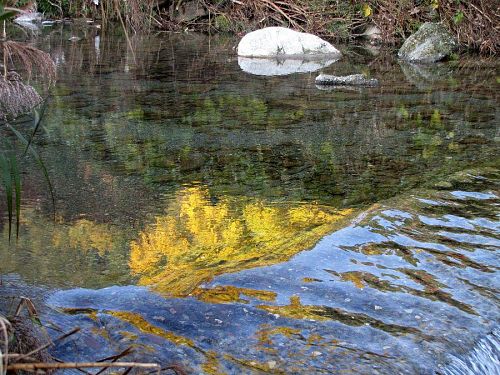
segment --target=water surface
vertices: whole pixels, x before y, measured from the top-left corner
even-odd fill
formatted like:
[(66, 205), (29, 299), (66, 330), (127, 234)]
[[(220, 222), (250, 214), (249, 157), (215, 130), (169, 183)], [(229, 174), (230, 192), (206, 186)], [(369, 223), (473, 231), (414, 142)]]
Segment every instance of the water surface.
[[(465, 57), (461, 61), (428, 66), (405, 65), (392, 58), (392, 51), (379, 51), (376, 56), (363, 49), (347, 49), (345, 58), (323, 69), (324, 73), (343, 74), (364, 73), (380, 79), (380, 87), (321, 90), (314, 85), (315, 72), (274, 77), (253, 75), (240, 69), (234, 50), (236, 39), (185, 34), (163, 34), (131, 40), (133, 51), (120, 34), (97, 35), (98, 30), (71, 28), (44, 31), (35, 42), (50, 53), (58, 64), (58, 79), (35, 144), (47, 165), (56, 191), (55, 223), (49, 194), (35, 163), (24, 165), (22, 225), (19, 240), (9, 244), (5, 216), (1, 222), (5, 239), (0, 243), (1, 272), (24, 283), (43, 287), (44, 319), (64, 328), (82, 326), (83, 332), (69, 345), (59, 345), (54, 354), (65, 360), (90, 360), (114, 354), (132, 345), (134, 359), (179, 364), (194, 373), (436, 373), (455, 356), (465, 355), (477, 341), (493, 330), (498, 320), (498, 168), (498, 64)], [(76, 32), (84, 36), (78, 43), (66, 40)]]

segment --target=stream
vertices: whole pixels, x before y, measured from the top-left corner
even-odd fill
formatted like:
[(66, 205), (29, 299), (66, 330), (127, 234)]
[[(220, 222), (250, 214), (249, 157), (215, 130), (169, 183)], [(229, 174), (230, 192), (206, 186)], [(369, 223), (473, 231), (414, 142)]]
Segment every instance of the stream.
[[(458, 61), (418, 66), (397, 61), (394, 50), (341, 46), (343, 59), (319, 66), (306, 62), (277, 62), (271, 68), (239, 61), (234, 50), (237, 38), (169, 33), (126, 39), (119, 29), (106, 35), (95, 28), (72, 26), (45, 28), (36, 37), (35, 46), (50, 53), (57, 65), (58, 76), (33, 145), (46, 164), (55, 192), (55, 208), (41, 170), (31, 159), (23, 163), (23, 197), (19, 240), (10, 241), (4, 201), (0, 202), (0, 268), (2, 296), (24, 294), (34, 299), (51, 336), (78, 326), (82, 331), (54, 347), (51, 354), (64, 361), (93, 361), (133, 348), (127, 360), (175, 364), (191, 374), (500, 374), (498, 250), (500, 246), (499, 103), (499, 62), (466, 55)], [(315, 87), (316, 70), (337, 75), (363, 73), (380, 81), (378, 88)], [(30, 126), (19, 122), (18, 130), (28, 133)], [(489, 353), (486, 357), (473, 351), (483, 348)], [(291, 66), (297, 73), (284, 75)], [(67, 40), (77, 34), (82, 40)]]

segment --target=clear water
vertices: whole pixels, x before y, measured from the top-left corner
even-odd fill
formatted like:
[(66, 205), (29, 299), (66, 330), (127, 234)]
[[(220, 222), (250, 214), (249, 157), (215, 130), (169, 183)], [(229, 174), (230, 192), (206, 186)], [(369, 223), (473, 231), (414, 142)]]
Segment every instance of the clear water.
[[(115, 354), (132, 345), (132, 359), (182, 365), (188, 373), (361, 373), (437, 373), (472, 350), (474, 345), (493, 331), (498, 321), (499, 178), (498, 173), (498, 63), (471, 57), (461, 61), (422, 67), (401, 64), (383, 49), (375, 56), (362, 49), (347, 49), (345, 58), (323, 69), (326, 74), (366, 73), (381, 80), (378, 88), (320, 90), (314, 84), (315, 72), (275, 77), (256, 76), (240, 70), (234, 50), (236, 39), (185, 34), (164, 34), (132, 39), (133, 53), (120, 33), (100, 36), (92, 29), (45, 30), (36, 40), (39, 47), (50, 52), (58, 64), (58, 78), (35, 145), (49, 169), (56, 195), (56, 218), (54, 223), (50, 195), (34, 162), (24, 166), (22, 225), (19, 240), (9, 243), (5, 216), (1, 222), (4, 239), (0, 243), (0, 272), (5, 275), (4, 293), (14, 293), (21, 285), (44, 305), (44, 320), (65, 329), (80, 325), (83, 332), (68, 345), (60, 345), (53, 353), (63, 360), (91, 360)], [(66, 40), (75, 32), (84, 37), (79, 43)]]

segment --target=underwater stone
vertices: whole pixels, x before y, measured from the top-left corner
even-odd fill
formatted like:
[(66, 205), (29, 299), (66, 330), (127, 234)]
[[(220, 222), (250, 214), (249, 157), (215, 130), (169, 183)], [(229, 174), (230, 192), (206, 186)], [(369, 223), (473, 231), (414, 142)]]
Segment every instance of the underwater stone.
[(439, 23), (433, 23), (427, 22), (422, 25), (417, 32), (411, 35), (404, 43), (398, 53), (398, 57), (406, 61), (419, 62), (436, 62), (451, 54), (457, 46), (457, 44), (453, 37), (443, 25)]
[(301, 56), (321, 56), (326, 55), (330, 56), (340, 57), (341, 53), (332, 45), (328, 42), (314, 35), (295, 31), (284, 27), (269, 27), (248, 33), (241, 40), (237, 49), (238, 56), (252, 57)]
[(377, 79), (371, 79), (367, 78), (362, 74), (356, 74), (345, 76), (338, 76), (321, 74), (316, 78), (315, 83), (319, 85), (326, 85), (349, 86), (377, 86), (379, 83)]

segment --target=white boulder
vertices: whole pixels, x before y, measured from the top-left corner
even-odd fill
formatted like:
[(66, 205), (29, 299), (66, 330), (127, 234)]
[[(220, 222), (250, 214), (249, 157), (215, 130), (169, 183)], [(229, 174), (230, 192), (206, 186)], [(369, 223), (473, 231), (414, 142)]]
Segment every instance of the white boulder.
[(328, 42), (312, 34), (298, 32), (284, 27), (270, 27), (247, 33), (241, 40), (237, 49), (238, 56), (251, 57), (307, 56), (322, 56), (327, 55), (339, 58), (342, 54), (335, 47)]

